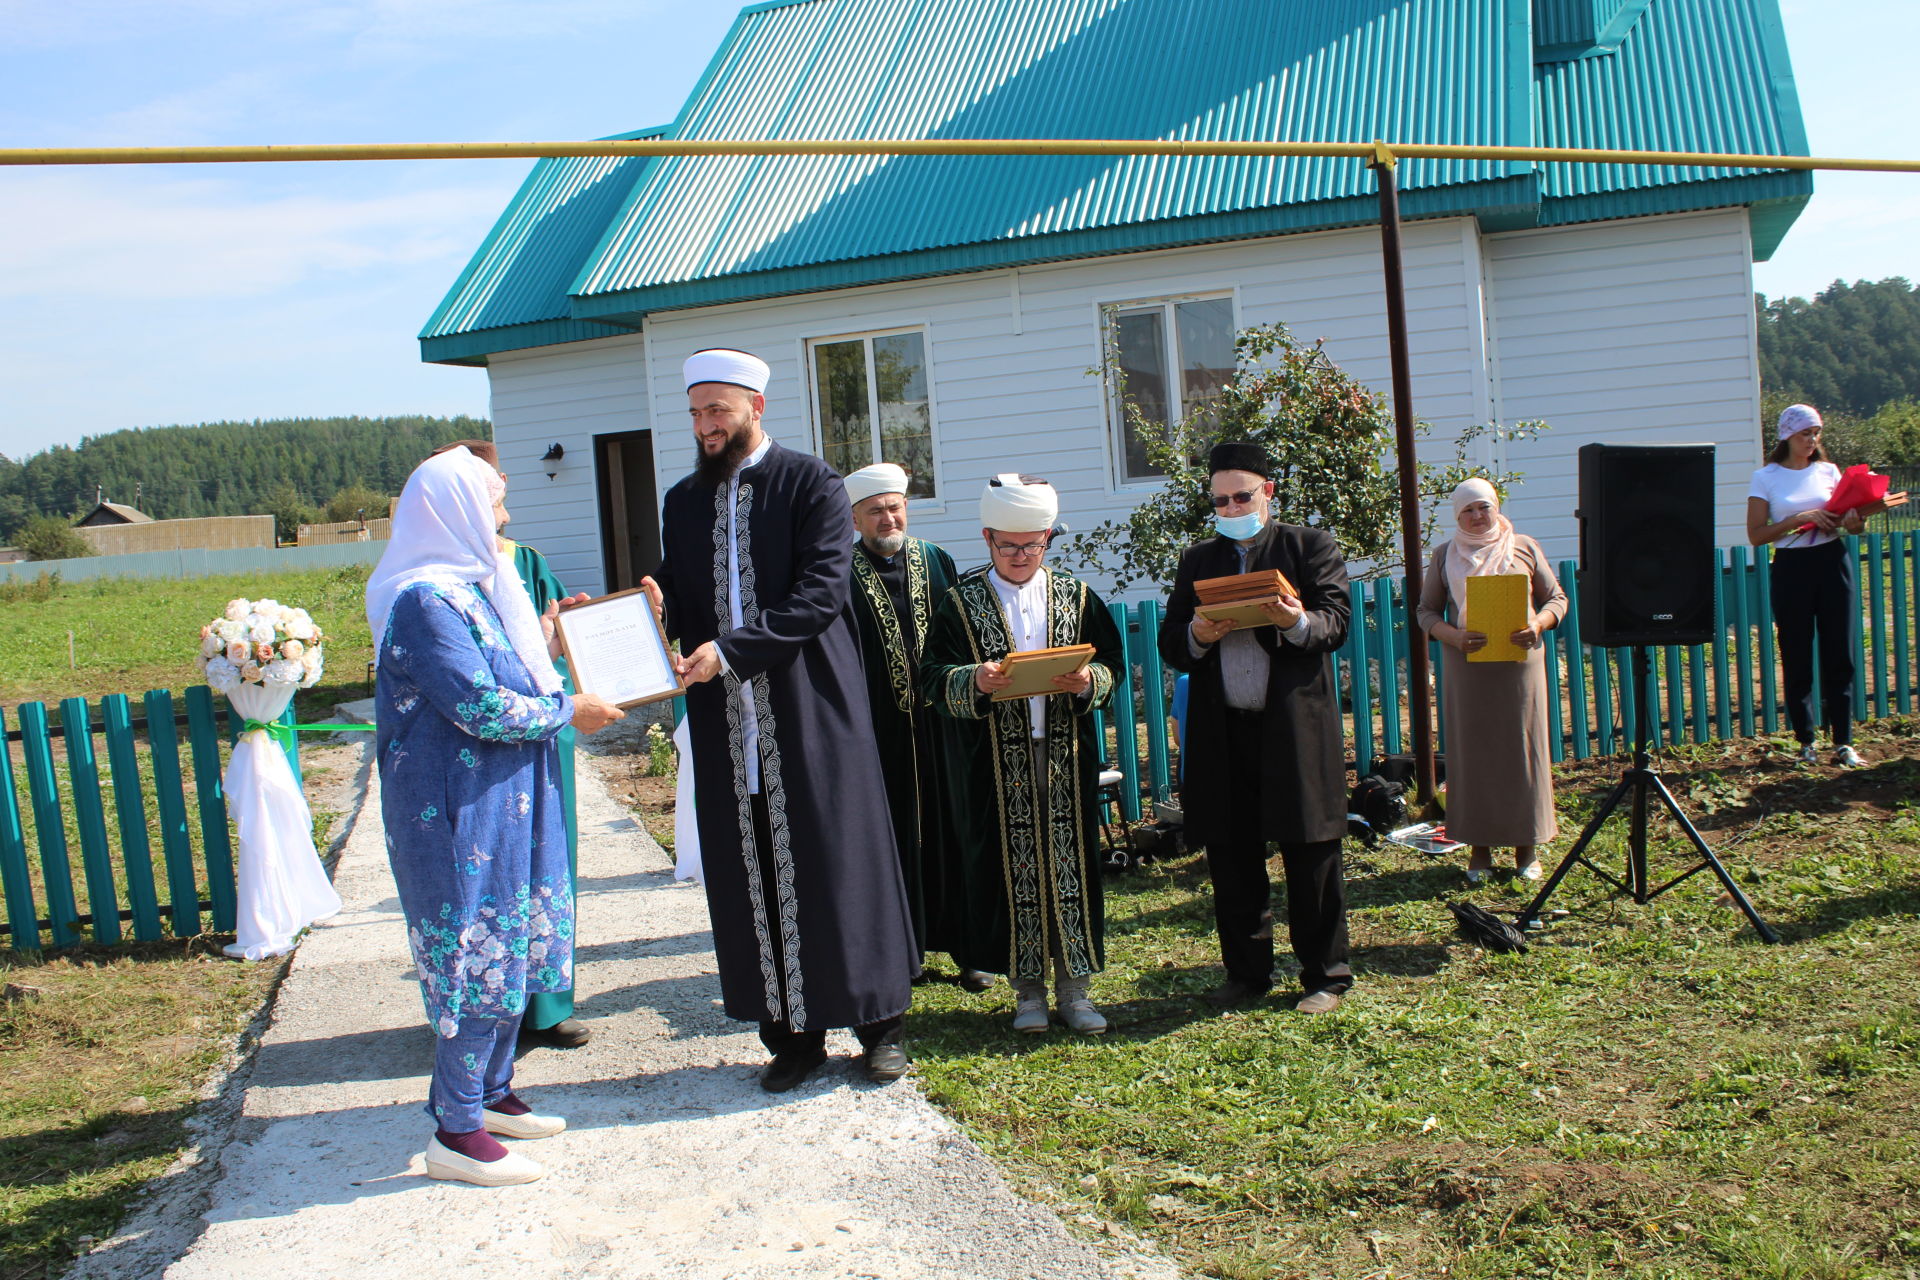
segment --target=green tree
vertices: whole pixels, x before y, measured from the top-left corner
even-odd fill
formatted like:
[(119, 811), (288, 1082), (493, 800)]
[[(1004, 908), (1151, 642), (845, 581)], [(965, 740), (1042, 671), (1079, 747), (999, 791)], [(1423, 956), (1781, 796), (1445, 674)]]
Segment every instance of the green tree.
[(297, 542), (300, 525), (314, 522), (320, 513), (292, 484), (283, 480), (267, 496), (262, 513), (274, 516), (276, 540), (283, 545)]
[(388, 498), (357, 480), (335, 492), (327, 504), (324, 513), (329, 522), (342, 522), (363, 518), (371, 520), (386, 517)]
[[(1364, 563), (1371, 577), (1402, 567), (1398, 480), (1390, 461), (1394, 452), (1394, 422), (1385, 400), (1346, 374), (1324, 353), (1321, 343), (1301, 344), (1280, 324), (1243, 329), (1235, 338), (1236, 370), (1218, 397), (1164, 428), (1126, 398), (1116, 353), (1109, 348), (1105, 375), (1117, 388), (1150, 463), (1166, 474), (1166, 484), (1120, 521), (1108, 520), (1076, 540), (1068, 558), (1083, 568), (1112, 575), (1119, 591), (1138, 581), (1171, 583), (1184, 548), (1211, 533), (1212, 512), (1206, 459), (1212, 444), (1232, 439), (1265, 446), (1275, 466), (1276, 509), (1289, 521), (1329, 529), (1349, 562)], [(1469, 450), (1480, 438), (1525, 439), (1545, 428), (1543, 423), (1522, 423), (1512, 427), (1472, 426), (1456, 438), (1454, 458), (1446, 464), (1416, 463), (1425, 535), (1430, 538), (1439, 504), (1469, 475), (1484, 474), (1503, 491), (1517, 476), (1512, 473), (1489, 473), (1468, 463)], [(1420, 421), (1415, 437), (1430, 435), (1430, 425)]]
[(94, 547), (66, 520), (55, 516), (38, 515), (28, 518), (15, 537), (15, 545), (26, 554), (29, 560), (40, 561), (78, 558), (95, 555)]

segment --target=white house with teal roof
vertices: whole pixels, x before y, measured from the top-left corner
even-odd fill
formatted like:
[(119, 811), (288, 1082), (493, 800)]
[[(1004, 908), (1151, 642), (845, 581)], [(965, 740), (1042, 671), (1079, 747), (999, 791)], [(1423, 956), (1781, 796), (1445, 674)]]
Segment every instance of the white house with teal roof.
[[(1281, 321), (1372, 387), (1390, 388), (1374, 179), (1360, 160), (1127, 157), (826, 157), (559, 158), (539, 162), (420, 336), (424, 360), (486, 367), (497, 443), (515, 483), (515, 535), (541, 548), (572, 590), (628, 587), (657, 559), (658, 493), (693, 466), (680, 362), (703, 346), (745, 347), (773, 366), (766, 427), (781, 443), (819, 453), (844, 471), (888, 459), (914, 473), (913, 530), (977, 560), (977, 492), (989, 473), (1015, 468), (1052, 479), (1072, 526), (1120, 514), (1157, 484), (1098, 376), (1104, 332), (1116, 335), (1134, 395), (1173, 414), (1208, 394), (1229, 368), (1235, 328)], [(622, 138), (1132, 138), (1419, 142), (1806, 154), (1776, 0), (864, 0), (773, 0), (744, 9), (674, 122)], [(1574, 554), (1575, 453), (1584, 442), (1714, 441), (1719, 447), (1719, 539), (1739, 542), (1760, 398), (1750, 264), (1771, 254), (1811, 193), (1811, 176), (1793, 171), (1411, 160), (1399, 164), (1415, 410), (1443, 443), (1469, 423), (1544, 419), (1552, 431), (1488, 461), (1525, 472), (1507, 510), (1554, 555)], [(551, 481), (540, 461), (557, 443), (564, 454)]]

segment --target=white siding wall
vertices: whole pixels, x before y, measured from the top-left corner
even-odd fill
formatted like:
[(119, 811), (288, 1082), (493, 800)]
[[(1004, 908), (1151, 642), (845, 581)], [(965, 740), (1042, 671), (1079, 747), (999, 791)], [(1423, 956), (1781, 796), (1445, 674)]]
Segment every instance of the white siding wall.
[(1761, 464), (1757, 432), (1759, 400), (1747, 217), (1741, 209), (1494, 235), (1484, 241), (1497, 367), (1498, 411), (1505, 420), (1542, 419), (1553, 428), (1536, 442), (1514, 447), (1508, 464), (1527, 476), (1508, 507), (1517, 527), (1535, 536), (1554, 558), (1576, 556), (1577, 449), (1590, 442), (1634, 444), (1708, 442), (1716, 444), (1716, 542), (1724, 547), (1745, 541), (1745, 497), (1752, 470)]
[[(605, 584), (595, 472), (594, 436), (646, 429), (650, 426), (643, 339), (638, 334), (493, 357), (489, 369), (495, 440), (509, 481), (510, 535), (540, 550), (569, 590), (602, 594)], [(566, 451), (559, 474), (549, 481), (540, 460), (552, 443), (560, 443)]]
[[(496, 436), (514, 481), (515, 535), (543, 549), (569, 587), (599, 591), (603, 585), (591, 437), (655, 424), (656, 475), (661, 492), (693, 466), (680, 362), (702, 346), (734, 346), (758, 352), (773, 368), (766, 429), (785, 446), (816, 449), (804, 349), (807, 339), (906, 326), (925, 327), (933, 405), (938, 497), (914, 506), (913, 532), (947, 545), (964, 566), (980, 562), (976, 498), (989, 473), (1012, 468), (1048, 476), (1062, 491), (1064, 520), (1080, 531), (1124, 514), (1148, 489), (1117, 485), (1102, 383), (1086, 372), (1099, 363), (1098, 310), (1103, 304), (1198, 293), (1232, 292), (1239, 326), (1282, 320), (1303, 340), (1325, 338), (1329, 356), (1370, 387), (1390, 392), (1378, 232), (1366, 228), (1094, 260), (883, 286), (654, 315), (646, 334), (496, 357), (491, 368)], [(1469, 218), (1411, 223), (1405, 227), (1406, 286), (1416, 412), (1436, 427), (1426, 456), (1444, 458), (1461, 427), (1494, 419), (1545, 418), (1554, 428), (1539, 445), (1516, 447), (1505, 463), (1527, 474), (1511, 506), (1517, 523), (1557, 556), (1574, 555), (1574, 450), (1587, 440), (1712, 440), (1721, 446), (1723, 542), (1739, 537), (1740, 496), (1753, 465), (1757, 403), (1745, 215), (1737, 211), (1481, 237)], [(556, 439), (567, 447), (567, 468), (550, 483), (537, 460)]]

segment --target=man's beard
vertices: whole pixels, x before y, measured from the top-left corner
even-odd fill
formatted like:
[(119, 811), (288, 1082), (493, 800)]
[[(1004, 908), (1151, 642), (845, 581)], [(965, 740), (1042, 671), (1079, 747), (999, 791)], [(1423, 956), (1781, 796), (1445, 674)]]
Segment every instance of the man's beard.
[(906, 536), (905, 531), (891, 535), (865, 539), (866, 547), (875, 554), (888, 559), (899, 553), (904, 546)]
[(716, 488), (730, 480), (750, 450), (749, 445), (751, 430), (750, 425), (744, 425), (729, 432), (724, 446), (718, 453), (708, 454), (702, 449), (696, 461), (696, 473), (701, 483)]

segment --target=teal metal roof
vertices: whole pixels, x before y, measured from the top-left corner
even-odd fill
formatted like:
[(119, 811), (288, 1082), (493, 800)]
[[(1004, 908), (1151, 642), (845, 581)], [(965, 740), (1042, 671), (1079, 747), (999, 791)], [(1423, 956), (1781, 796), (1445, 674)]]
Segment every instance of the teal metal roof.
[[(652, 160), (648, 157), (569, 157), (539, 159), (483, 244), (420, 334), (424, 360), (452, 363), (483, 363), (486, 353), (629, 333), (631, 327), (574, 319), (567, 288)], [(666, 131), (661, 127), (616, 135), (620, 139), (655, 138)]]
[[(1110, 137), (1550, 144), (1805, 152), (1774, 0), (1080, 0), (780, 0), (744, 10), (666, 136), (675, 138)], [(660, 310), (891, 280), (1372, 222), (1373, 178), (1358, 159), (1154, 157), (829, 157), (542, 160), (423, 335), (424, 358), (482, 360), (486, 352), (619, 331)], [(1740, 203), (1755, 207), (1756, 244), (1769, 251), (1812, 186), (1806, 175), (1409, 159), (1399, 166), (1404, 217), (1475, 214), (1490, 230)]]

